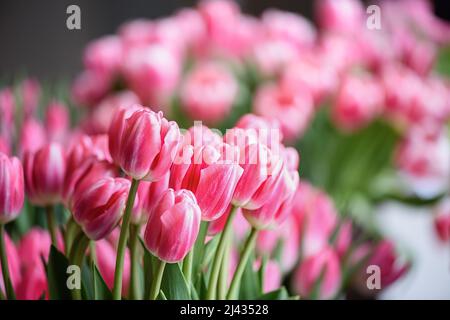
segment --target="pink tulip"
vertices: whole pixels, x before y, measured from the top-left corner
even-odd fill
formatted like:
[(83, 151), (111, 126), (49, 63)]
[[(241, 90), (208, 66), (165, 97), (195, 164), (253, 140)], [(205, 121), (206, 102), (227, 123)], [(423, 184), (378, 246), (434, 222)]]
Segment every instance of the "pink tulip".
[[(341, 284), (341, 270), (338, 256), (331, 248), (325, 247), (320, 251), (304, 260), (300, 265), (294, 275), (294, 287), (296, 291), (301, 297), (321, 299), (332, 299), (337, 294)], [(316, 296), (311, 296), (316, 285), (318, 288)]]
[(14, 112), (16, 109), (16, 104), (14, 94), (11, 88), (7, 87), (8, 88), (1, 89), (0, 92), (0, 136), (4, 136), (6, 138), (10, 139), (12, 134), (11, 130), (12, 131), (14, 127)]
[(111, 154), (115, 162), (131, 177), (139, 180), (156, 181), (162, 178), (169, 170), (177, 153), (181, 140), (181, 135), (177, 124), (173, 121), (169, 122), (163, 117), (162, 113), (155, 113), (142, 107), (132, 110), (121, 109), (114, 118), (109, 131), (109, 145)]
[(272, 260), (271, 260), (267, 262), (264, 272), (263, 277), (263, 293), (267, 293), (275, 290), (278, 289), (281, 285), (282, 276), (280, 268), (277, 262)]
[(370, 75), (361, 75), (355, 76), (351, 75), (347, 75), (341, 83), (336, 96), (332, 114), (335, 124), (340, 128), (346, 131), (352, 131), (357, 130), (365, 126), (381, 113), (384, 98), (382, 88)]
[(188, 74), (181, 89), (181, 100), (182, 106), (187, 113), (192, 119), (205, 121), (211, 124), (218, 123), (227, 117), (231, 111), (233, 104), (236, 100), (238, 92), (238, 85), (232, 74), (224, 67), (218, 64), (210, 63), (205, 63), (197, 66)]
[(166, 105), (169, 98), (172, 94), (179, 79), (181, 68), (180, 60), (169, 46), (158, 43), (154, 43), (147, 46), (134, 48), (130, 49), (125, 56), (123, 66), (123, 71), (125, 79), (130, 88), (134, 91), (145, 104), (156, 106)]
[(186, 255), (192, 248), (198, 235), (200, 224), (201, 212), (194, 195), (190, 191), (184, 190), (174, 191), (170, 188), (161, 198), (158, 204), (150, 214), (145, 232), (144, 239), (146, 245), (149, 251), (160, 259), (166, 262), (173, 263), (183, 260)]
[(195, 148), (190, 159), (184, 159), (180, 163), (176, 163), (172, 166), (169, 186), (175, 190), (184, 189), (192, 191), (195, 195), (202, 212), (202, 220), (209, 221), (217, 219), (224, 214), (232, 199), (237, 184), (242, 174), (243, 170), (238, 163), (238, 150), (229, 145), (223, 143), (216, 146), (210, 145), (206, 145)]
[[(97, 259), (97, 265), (100, 273), (106, 284), (111, 291), (114, 284), (114, 279), (116, 260), (116, 246), (115, 241), (112, 241), (112, 239), (102, 239), (95, 242), (95, 246)], [(130, 253), (128, 248), (126, 248), (124, 262), (124, 267), (122, 281), (122, 295), (127, 296), (129, 286), (130, 278), (130, 269), (131, 271), (130, 262)]]
[(337, 86), (338, 82), (336, 71), (330, 64), (325, 62), (324, 55), (319, 52), (312, 52), (305, 53), (298, 59), (288, 64), (284, 69), (281, 76), (281, 80), (282, 86), (286, 87), (292, 90), (296, 90), (298, 88), (306, 88), (312, 95), (313, 100), (316, 107), (320, 105), (324, 99), (334, 91)]
[(339, 1), (329, 0), (321, 0), (317, 1), (316, 14), (320, 27), (326, 30), (334, 32), (351, 33), (361, 30), (364, 26), (365, 13), (362, 4), (356, 0), (343, 0)]
[(138, 96), (134, 93), (130, 91), (123, 91), (116, 94), (105, 97), (96, 107), (92, 109), (88, 117), (84, 121), (82, 125), (84, 131), (89, 134), (107, 134), (112, 121), (115, 114), (120, 108), (127, 108), (140, 103)]
[[(11, 282), (14, 289), (17, 290), (21, 280), (20, 260), (18, 254), (17, 249), (14, 243), (10, 238), (6, 232), (5, 235), (5, 246), (8, 263), (9, 273)], [(4, 294), (5, 292), (4, 282), (1, 267), (0, 270), (0, 289)]]
[(27, 119), (23, 123), (20, 134), (19, 154), (22, 159), (26, 152), (34, 152), (38, 150), (44, 146), (47, 142), (45, 130), (40, 122), (35, 119), (31, 117)]
[(71, 94), (74, 101), (82, 106), (91, 107), (95, 105), (101, 101), (106, 95), (112, 86), (113, 79), (111, 77), (104, 74), (99, 74), (94, 72), (90, 70), (86, 70), (79, 74), (76, 79), (75, 79), (71, 89)]
[(104, 134), (98, 135), (93, 135), (91, 136), (82, 134), (74, 137), (69, 145), (67, 156), (67, 171), (71, 172), (75, 170), (84, 163), (83, 162), (91, 157), (95, 157), (96, 159), (100, 161), (104, 160), (108, 162), (112, 162), (111, 156), (109, 152), (108, 139), (108, 135)]
[(36, 205), (43, 206), (52, 205), (60, 202), (62, 194), (66, 167), (66, 156), (62, 147), (59, 144), (51, 143), (34, 152), (26, 152), (24, 159), (24, 169), (26, 193), (31, 203)]
[(245, 209), (254, 210), (263, 206), (270, 198), (273, 193), (280, 176), (283, 172), (283, 159), (279, 156), (273, 153), (264, 144), (248, 144), (243, 151), (243, 156), (240, 160), (243, 173), (237, 184), (232, 201), (234, 205)]
[(276, 76), (282, 72), (284, 68), (299, 57), (299, 53), (296, 47), (292, 44), (286, 41), (279, 39), (263, 38), (265, 39), (260, 40), (253, 46), (252, 55), (252, 59), (258, 71), (265, 77), (271, 77)]
[(82, 192), (100, 179), (108, 177), (115, 177), (119, 174), (117, 168), (112, 164), (104, 160), (97, 160), (93, 155), (92, 157), (84, 159), (83, 163), (78, 167), (71, 171), (67, 171), (65, 176), (62, 197), (63, 201), (67, 208), (71, 209), (73, 206), (73, 196), (75, 193)]
[(106, 74), (109, 76), (115, 75), (118, 71), (122, 62), (122, 44), (120, 38), (116, 36), (106, 36), (89, 43), (84, 52), (84, 56), (83, 60), (86, 68), (100, 74)]
[(107, 177), (99, 180), (94, 184), (84, 190), (77, 189), (73, 196), (73, 208), (72, 212), (75, 220), (81, 227), (86, 235), (93, 240), (98, 240), (107, 236), (119, 223), (122, 217), (130, 187), (130, 181), (123, 178), (115, 178)]
[(37, 300), (41, 298), (43, 294), (48, 298), (48, 289), (46, 273), (44, 266), (43, 261), (48, 261), (51, 243), (50, 236), (47, 231), (39, 228), (33, 228), (22, 238), (19, 244), (18, 249), (22, 272), (22, 279), (17, 289), (17, 298), (25, 300)]
[(299, 225), (295, 222), (295, 218), (291, 215), (277, 229), (269, 230), (263, 230), (259, 231), (256, 244), (256, 248), (259, 253), (263, 255), (274, 254), (275, 251), (280, 243), (282, 243), (280, 257), (280, 266), (283, 272), (289, 272), (295, 265), (299, 257), (300, 247), (300, 231)]
[(0, 152), (0, 224), (5, 224), (15, 219), (20, 214), (24, 201), (24, 175), (22, 166), (19, 160), (15, 157), (11, 158)]
[[(377, 244), (367, 264), (368, 265), (374, 265), (380, 267), (381, 277), (381, 288), (383, 289), (387, 287), (396, 281), (408, 271), (410, 266), (409, 263), (400, 263), (393, 243), (388, 240), (383, 240)], [(363, 268), (362, 273), (367, 269)]]
[(123, 50), (127, 50), (131, 48), (148, 45), (152, 41), (153, 35), (153, 29), (154, 25), (152, 21), (145, 19), (137, 19), (129, 22), (124, 23), (119, 29), (119, 34), (123, 43)]
[(284, 136), (287, 140), (293, 140), (302, 135), (309, 123), (314, 112), (313, 103), (311, 95), (308, 91), (303, 91), (300, 89), (292, 90), (279, 86), (270, 84), (259, 88), (256, 94), (254, 102), (254, 109), (255, 113), (262, 116), (270, 119), (274, 118), (278, 120)]
[(132, 215), (132, 219), (133, 223), (138, 224), (146, 223), (148, 219), (150, 213), (157, 204), (162, 196), (169, 188), (169, 184), (170, 172), (167, 172), (160, 180), (152, 182), (141, 181), (138, 188), (137, 200), (133, 209)]
[(193, 126), (186, 131), (183, 138), (183, 144), (190, 145), (194, 147), (198, 147), (209, 144), (214, 146), (222, 144), (222, 138), (220, 132), (214, 131), (203, 125), (199, 125), (196, 121)]
[(315, 44), (316, 36), (316, 31), (313, 24), (303, 16), (294, 13), (273, 9), (267, 9), (262, 16), (262, 21), (263, 27), (269, 38), (279, 39), (290, 43), (299, 48), (309, 47)]
[(41, 94), (41, 89), (40, 85), (38, 81), (34, 79), (29, 78), (24, 80), (21, 84), (22, 104), (25, 119), (35, 116), (36, 109), (38, 108), (39, 101)]
[(261, 229), (266, 229), (276, 227), (284, 221), (290, 213), (293, 197), (298, 186), (299, 182), (299, 176), (298, 171), (290, 171), (284, 166), (280, 174), (279, 174), (273, 187), (271, 194), (263, 206), (255, 210), (244, 209), (243, 212), (246, 219), (254, 228)]
[(448, 197), (434, 209), (436, 213), (434, 220), (434, 226), (437, 234), (439, 238), (442, 242), (448, 242), (450, 239), (450, 199)]
[(67, 136), (70, 125), (69, 120), (69, 115), (67, 107), (61, 103), (56, 101), (53, 101), (47, 106), (45, 120), (45, 125), (49, 141), (53, 141), (61, 143), (64, 143)]

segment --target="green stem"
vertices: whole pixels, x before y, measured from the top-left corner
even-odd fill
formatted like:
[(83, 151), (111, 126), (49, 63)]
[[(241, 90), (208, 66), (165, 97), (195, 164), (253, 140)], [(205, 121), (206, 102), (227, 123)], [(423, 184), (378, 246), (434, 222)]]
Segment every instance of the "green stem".
[[(78, 266), (82, 271), (83, 258), (84, 260), (85, 253), (90, 241), (85, 235), (82, 231), (77, 236), (72, 247), (72, 249), (70, 253), (70, 260), (71, 264)], [(80, 289), (73, 289), (72, 292), (72, 296), (74, 300), (81, 300), (82, 298)]]
[(156, 277), (153, 278), (150, 292), (150, 296), (149, 299), (151, 300), (155, 300), (158, 296), (160, 289), (165, 268), (166, 262), (162, 261), (158, 259), (158, 263)]
[(89, 243), (90, 257), (92, 262), (96, 265), (97, 265), (97, 257), (96, 250), (95, 241), (91, 240)]
[(67, 257), (69, 257), (69, 256), (74, 239), (75, 236), (79, 233), (81, 229), (72, 217), (70, 217), (68, 222), (67, 223), (65, 232), (64, 237), (65, 252)]
[(192, 269), (194, 254), (194, 249), (193, 247), (189, 253), (188, 253), (183, 262), (183, 273), (185, 277), (186, 281), (188, 285), (188, 291), (190, 295), (190, 292), (192, 284)]
[(130, 288), (130, 300), (137, 300), (141, 299), (141, 294), (139, 276), (139, 269), (140, 253), (139, 249), (140, 247), (139, 236), (140, 226), (131, 224), (130, 227), (130, 251), (131, 265)]
[(226, 245), (226, 241), (225, 240), (228, 236), (232, 229), (232, 221), (237, 211), (237, 207), (233, 207), (229, 215), (224, 228), (221, 234), (220, 233), (219, 243), (217, 248), (215, 254), (212, 266), (206, 298), (209, 300), (212, 300), (216, 298), (217, 287), (217, 283), (218, 279), (222, 261), (224, 249)]
[(229, 234), (226, 240), (225, 239), (226, 243), (225, 249), (224, 251), (222, 261), (222, 265), (219, 276), (218, 285), (217, 296), (218, 294), (218, 299), (223, 300), (226, 298), (227, 290), (227, 284), (229, 275), (230, 267), (230, 258), (231, 242), (232, 238)]
[(139, 180), (133, 179), (131, 184), (124, 215), (120, 234), (117, 252), (115, 272), (113, 294), (113, 300), (121, 300), (122, 284), (122, 279), (124, 263), (124, 259), (131, 217), (132, 209), (133, 208), (137, 190), (139, 184)]
[(9, 300), (15, 300), (15, 295), (14, 290), (12, 285), (9, 271), (8, 260), (6, 249), (5, 240), (6, 235), (5, 232), (5, 228), (4, 224), (0, 224), (0, 250), (1, 266), (4, 284), (4, 286), (6, 291), (6, 295)]
[(244, 271), (251, 253), (254, 247), (258, 230), (253, 227), (247, 239), (242, 252), (240, 260), (233, 277), (227, 297), (227, 300), (236, 299), (236, 294)]
[(1, 289), (0, 291), (0, 300), (5, 300), (5, 297)]
[(50, 205), (46, 207), (46, 210), (47, 224), (50, 234), (52, 243), (56, 248), (57, 246), (57, 225), (55, 220), (55, 216), (54, 207), (51, 205)]

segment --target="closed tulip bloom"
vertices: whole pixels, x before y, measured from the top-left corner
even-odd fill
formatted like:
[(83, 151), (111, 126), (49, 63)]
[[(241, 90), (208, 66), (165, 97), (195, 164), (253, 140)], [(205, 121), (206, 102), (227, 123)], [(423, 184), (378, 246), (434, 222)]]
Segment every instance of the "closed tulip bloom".
[(25, 119), (29, 118), (34, 116), (39, 103), (39, 100), (41, 96), (41, 87), (38, 81), (32, 78), (28, 78), (23, 81), (20, 88), (21, 89), (23, 109)]
[(365, 126), (381, 113), (384, 99), (384, 93), (381, 86), (373, 78), (368, 75), (360, 75), (356, 76), (348, 75), (342, 82), (335, 99), (335, 103), (332, 110), (332, 116), (336, 125), (344, 131), (355, 131)]
[(122, 62), (122, 56), (123, 52), (122, 45), (120, 38), (116, 36), (106, 36), (89, 43), (84, 52), (84, 64), (86, 68), (92, 70), (97, 73), (102, 74), (113, 75), (118, 72)]
[(110, 178), (104, 178), (89, 187), (85, 190), (77, 190), (73, 197), (73, 216), (75, 220), (81, 227), (86, 235), (92, 240), (96, 240), (106, 237), (118, 224), (122, 217), (128, 195), (128, 191), (130, 187), (130, 181), (123, 178)]
[(264, 205), (269, 199), (273, 192), (279, 177), (282, 173), (283, 165), (283, 159), (274, 154), (264, 144), (250, 144), (245, 147), (243, 160), (240, 161), (243, 169), (243, 173), (236, 187), (232, 202), (236, 206), (251, 210), (257, 209)]
[(83, 130), (87, 133), (92, 135), (103, 134), (107, 134), (109, 130), (112, 121), (115, 114), (119, 109), (124, 107), (126, 108), (140, 103), (138, 96), (134, 93), (130, 91), (123, 91), (106, 97), (90, 111), (89, 115), (82, 124)]
[(22, 300), (37, 300), (41, 298), (43, 294), (48, 298), (48, 289), (46, 273), (42, 260), (47, 261), (49, 256), (51, 241), (49, 233), (45, 230), (36, 227), (31, 229), (20, 241), (18, 248), (18, 254), (20, 259), (22, 279), (17, 289), (17, 298)]
[(25, 120), (22, 126), (20, 134), (19, 155), (22, 158), (26, 152), (35, 152), (46, 144), (47, 140), (46, 136), (46, 132), (42, 124), (34, 118), (30, 117)]
[(207, 221), (211, 221), (217, 219), (224, 214), (232, 199), (237, 184), (242, 174), (243, 170), (238, 163), (239, 155), (237, 149), (227, 144), (223, 143), (217, 146), (207, 145), (195, 148), (192, 157), (183, 163), (174, 163), (171, 172), (169, 186), (175, 190), (186, 189), (193, 192), (202, 211), (202, 220)]
[(237, 97), (238, 91), (238, 85), (232, 74), (224, 67), (218, 64), (209, 63), (196, 66), (188, 75), (181, 90), (181, 101), (183, 108), (192, 119), (201, 120), (211, 124), (218, 123), (228, 116)]
[(157, 181), (149, 182), (145, 181), (141, 181), (138, 188), (137, 195), (134, 207), (132, 213), (132, 223), (139, 224), (146, 223), (148, 219), (149, 214), (158, 203), (163, 194), (169, 189), (169, 184), (170, 172), (167, 172), (161, 179)]
[(31, 203), (36, 205), (43, 206), (55, 204), (61, 201), (66, 167), (66, 156), (62, 147), (56, 143), (51, 143), (34, 152), (26, 152), (24, 159), (24, 169), (26, 192)]
[(295, 90), (278, 85), (269, 84), (259, 88), (254, 99), (254, 113), (270, 119), (273, 118), (278, 120), (284, 136), (287, 140), (293, 140), (303, 134), (309, 124), (314, 111), (312, 96), (309, 91), (298, 88)]
[(251, 210), (247, 209), (243, 209), (244, 216), (253, 227), (257, 229), (268, 229), (273, 228), (281, 224), (286, 219), (289, 214), (292, 203), (293, 197), (298, 186), (299, 182), (299, 175), (297, 171), (289, 171), (284, 164), (281, 172), (277, 177), (272, 189), (272, 193), (268, 198), (265, 204), (260, 208)]
[(24, 201), (24, 175), (22, 166), (19, 160), (14, 157), (10, 158), (4, 154), (0, 152), (0, 224), (5, 224), (15, 219), (21, 211)]
[(92, 157), (99, 161), (106, 160), (104, 161), (112, 162), (111, 156), (109, 152), (108, 141), (108, 135), (103, 134), (101, 135), (91, 135), (91, 136), (82, 134), (73, 138), (68, 149), (67, 156), (67, 171), (71, 172), (75, 170), (79, 167), (87, 160)]
[[(332, 299), (337, 293), (340, 287), (341, 281), (341, 272), (339, 258), (332, 248), (326, 247), (314, 255), (309, 257), (302, 262), (295, 273), (294, 278), (294, 287), (297, 293), (302, 297), (320, 299)], [(318, 288), (316, 296), (312, 296), (317, 285)]]
[(181, 63), (180, 59), (171, 47), (161, 43), (152, 43), (145, 46), (141, 46), (132, 48), (126, 53), (123, 64), (123, 71), (125, 80), (129, 86), (139, 97), (143, 103), (151, 105), (160, 106), (166, 105), (168, 99), (172, 94), (178, 82), (181, 71)]
[(160, 179), (167, 173), (171, 166), (178, 150), (181, 140), (181, 135), (178, 126), (175, 122), (166, 120), (161, 113), (155, 113), (148, 109), (142, 107), (129, 112), (125, 109), (120, 110), (114, 118), (109, 131), (109, 145), (111, 154), (115, 162), (131, 177), (138, 180), (156, 181)]
[(434, 226), (437, 234), (440, 240), (447, 243), (450, 239), (450, 199), (446, 199), (437, 206), (434, 210), (436, 214), (434, 220)]
[(47, 106), (45, 117), (45, 123), (47, 134), (49, 140), (61, 143), (65, 142), (65, 138), (67, 137), (70, 125), (69, 120), (69, 115), (67, 107), (63, 104), (56, 101), (54, 101)]
[[(5, 239), (5, 246), (8, 263), (9, 273), (11, 282), (14, 289), (16, 290), (20, 284), (21, 280), (20, 259), (18, 254), (16, 245), (14, 243), (10, 238), (6, 232), (4, 233)], [(0, 291), (5, 292), (4, 281), (1, 268), (0, 269)]]
[(77, 192), (77, 190), (85, 190), (100, 179), (108, 177), (116, 177), (118, 174), (118, 168), (111, 163), (104, 160), (98, 160), (93, 156), (90, 158), (85, 159), (82, 164), (74, 170), (66, 172), (63, 189), (62, 199), (67, 208), (71, 209), (73, 204), (73, 194)]
[(93, 70), (86, 70), (78, 75), (73, 84), (71, 90), (71, 95), (74, 101), (79, 104), (86, 107), (91, 107), (95, 105), (101, 101), (106, 95), (111, 88), (113, 79), (111, 77), (104, 74), (100, 74), (92, 71)]
[(185, 190), (174, 191), (170, 188), (161, 198), (158, 204), (153, 210), (150, 215), (145, 232), (144, 239), (146, 245), (150, 252), (163, 261), (173, 263), (183, 260), (186, 255), (192, 248), (196, 240), (199, 231), (201, 216), (201, 211), (192, 192)]
[(329, 0), (321, 0), (317, 2), (316, 11), (316, 15), (320, 26), (325, 29), (334, 32), (353, 33), (361, 29), (364, 25), (364, 9), (361, 3), (356, 0), (343, 0), (339, 1)]

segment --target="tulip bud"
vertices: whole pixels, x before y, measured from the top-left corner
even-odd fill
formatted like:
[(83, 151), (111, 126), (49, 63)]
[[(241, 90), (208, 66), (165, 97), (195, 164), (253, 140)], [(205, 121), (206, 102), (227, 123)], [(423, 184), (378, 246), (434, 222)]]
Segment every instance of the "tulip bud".
[(19, 214), (22, 208), (24, 201), (24, 175), (22, 166), (19, 160), (15, 157), (11, 158), (0, 152), (0, 224), (5, 224), (15, 219)]
[(324, 29), (335, 32), (350, 33), (356, 32), (362, 28), (364, 24), (364, 10), (361, 3), (356, 0), (343, 0), (339, 1), (329, 0), (321, 0), (317, 2), (316, 14), (319, 24)]
[(86, 235), (93, 240), (97, 240), (105, 237), (117, 226), (121, 219), (125, 208), (126, 201), (130, 187), (130, 181), (122, 178), (112, 178), (111, 177), (101, 179), (96, 183), (84, 190), (77, 189), (73, 197), (73, 216), (75, 220), (81, 227)]
[(74, 101), (79, 104), (83, 106), (91, 107), (98, 103), (109, 91), (112, 84), (113, 79), (109, 75), (96, 73), (91, 70), (86, 70), (79, 75), (78, 75), (73, 84), (71, 90), (71, 94)]
[(169, 171), (179, 147), (181, 140), (181, 135), (177, 124), (172, 121), (170, 122), (163, 118), (162, 113), (155, 113), (142, 107), (138, 107), (132, 110), (123, 109), (118, 112), (114, 118), (109, 131), (109, 145), (111, 154), (115, 162), (131, 177), (138, 180), (156, 181), (160, 179)]
[(258, 209), (265, 204), (273, 193), (275, 185), (281, 175), (283, 166), (283, 160), (278, 156), (274, 154), (263, 144), (250, 144), (245, 147), (241, 166), (243, 169), (243, 173), (237, 185), (233, 198), (233, 204), (242, 208), (252, 210)]
[(83, 62), (86, 68), (100, 74), (105, 74), (112, 77), (120, 68), (122, 61), (122, 54), (123, 52), (121, 40), (116, 36), (106, 36), (89, 43), (84, 52)]
[(65, 152), (59, 144), (51, 143), (34, 152), (26, 152), (24, 159), (24, 169), (26, 192), (31, 203), (36, 205), (43, 206), (55, 204), (60, 202), (62, 194), (66, 167), (66, 159)]
[(23, 109), (25, 119), (30, 118), (28, 117), (33, 117), (38, 106), (41, 93), (41, 88), (39, 83), (37, 80), (29, 78), (24, 80), (21, 84), (21, 89)]
[(183, 260), (186, 255), (192, 248), (196, 240), (200, 226), (201, 212), (194, 195), (190, 191), (184, 190), (174, 191), (170, 188), (161, 198), (158, 204), (151, 212), (149, 218), (145, 232), (144, 239), (146, 245), (149, 251), (160, 259), (166, 262), (173, 263)]
[(45, 129), (43, 128), (42, 124), (35, 119), (30, 117), (30, 118), (26, 119), (23, 124), (21, 130), (20, 134), (19, 155), (22, 158), (26, 152), (34, 152), (44, 146), (47, 142)]
[(224, 214), (230, 203), (237, 184), (242, 174), (243, 170), (238, 164), (238, 150), (227, 144), (222, 143), (216, 146), (206, 145), (195, 148), (192, 157), (183, 161), (187, 160), (187, 163), (176, 163), (172, 166), (169, 186), (175, 190), (184, 189), (192, 191), (195, 195), (202, 212), (202, 220), (207, 221), (211, 221), (217, 219)]
[(238, 86), (232, 74), (227, 69), (220, 65), (211, 63), (197, 66), (189, 73), (181, 89), (181, 100), (182, 106), (189, 116), (193, 119), (205, 121), (211, 124), (218, 123), (228, 116), (238, 93)]
[(169, 188), (169, 184), (170, 171), (159, 180), (153, 182), (141, 181), (138, 188), (135, 204), (133, 208), (131, 221), (135, 224), (139, 224), (146, 223), (148, 219), (150, 213), (157, 204), (162, 196)]
[(298, 186), (299, 182), (299, 176), (297, 171), (290, 171), (283, 165), (282, 172), (277, 177), (272, 190), (272, 193), (262, 207), (254, 210), (244, 209), (243, 212), (245, 217), (254, 228), (259, 229), (263, 229), (272, 228), (282, 223), (286, 219), (290, 212), (293, 197)]
[(110, 163), (104, 160), (98, 160), (94, 157), (85, 159), (83, 163), (77, 168), (71, 171), (67, 171), (65, 176), (62, 197), (63, 201), (67, 208), (71, 209), (73, 205), (72, 198), (74, 193), (76, 193), (78, 189), (83, 191), (102, 178), (110, 177), (114, 177), (118, 175), (117, 167)]
[[(337, 293), (341, 283), (341, 273), (339, 259), (336, 253), (331, 248), (327, 247), (304, 260), (300, 265), (294, 275), (294, 287), (296, 291), (300, 296), (308, 298), (325, 299), (332, 299)], [(312, 296), (316, 287), (319, 289), (316, 291), (317, 296)]]
[[(20, 262), (16, 246), (15, 245), (6, 232), (4, 233), (5, 239), (5, 246), (8, 264), (9, 273), (11, 282), (14, 289), (16, 290), (21, 281)], [(1, 268), (0, 269), (0, 291), (5, 292), (4, 281)]]
[(55, 101), (47, 106), (45, 120), (45, 124), (49, 141), (53, 141), (61, 143), (64, 143), (67, 136), (70, 124), (69, 121), (69, 116), (67, 107), (61, 103)]
[(254, 99), (254, 109), (255, 113), (269, 119), (273, 118), (278, 120), (284, 136), (287, 140), (292, 140), (302, 135), (310, 121), (313, 115), (314, 109), (312, 97), (309, 91), (298, 88), (294, 90), (286, 87), (269, 84), (259, 88)]
[(343, 80), (339, 89), (338, 90), (333, 111), (333, 118), (337, 126), (346, 131), (353, 131), (361, 128), (365, 126), (377, 116), (380, 114), (383, 103), (384, 97), (383, 91), (381, 87), (374, 79), (367, 75), (351, 76), (349, 75)]

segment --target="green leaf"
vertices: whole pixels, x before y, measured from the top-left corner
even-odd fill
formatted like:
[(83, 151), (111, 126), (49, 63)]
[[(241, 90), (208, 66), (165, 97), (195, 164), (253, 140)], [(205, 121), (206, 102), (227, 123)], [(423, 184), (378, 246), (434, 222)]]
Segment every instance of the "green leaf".
[(71, 293), (67, 286), (67, 271), (69, 264), (67, 258), (52, 245), (50, 251), (48, 263), (46, 266), (47, 275), (49, 292), (49, 298), (53, 300), (67, 300), (71, 299)]
[(178, 264), (177, 263), (171, 264), (167, 263), (165, 268), (161, 286), (161, 290), (164, 291), (166, 297), (170, 300), (186, 300), (190, 299), (190, 297), (187, 283)]
[(112, 294), (101, 275), (95, 263), (92, 263), (93, 284), (94, 286), (94, 299), (97, 300), (111, 300), (112, 298)]
[(93, 300), (94, 298), (94, 285), (92, 273), (87, 263), (83, 263), (81, 272), (82, 284), (81, 290), (83, 299), (86, 300)]
[(193, 282), (195, 283), (197, 278), (199, 275), (201, 271), (201, 267), (203, 260), (205, 252), (205, 240), (207, 233), (208, 226), (208, 222), (203, 221), (201, 224), (199, 233), (194, 246), (194, 255), (192, 268), (193, 272)]
[(257, 300), (285, 300), (289, 299), (289, 295), (285, 287), (284, 286), (278, 289), (264, 294), (258, 297)]
[(157, 300), (168, 300), (166, 296), (162, 290), (161, 289), (158, 295)]
[(139, 238), (141, 242), (142, 246), (144, 250), (144, 255), (143, 259), (144, 263), (143, 269), (144, 277), (143, 275), (144, 281), (144, 297), (148, 297), (150, 294), (150, 290), (151, 284), (155, 271), (155, 267), (157, 264), (157, 258), (155, 257), (149, 252), (141, 238)]
[(241, 280), (239, 295), (239, 298), (245, 300), (254, 299), (259, 296), (262, 292), (258, 275), (258, 273), (254, 271), (253, 267), (254, 263), (254, 256), (252, 255), (248, 261)]

